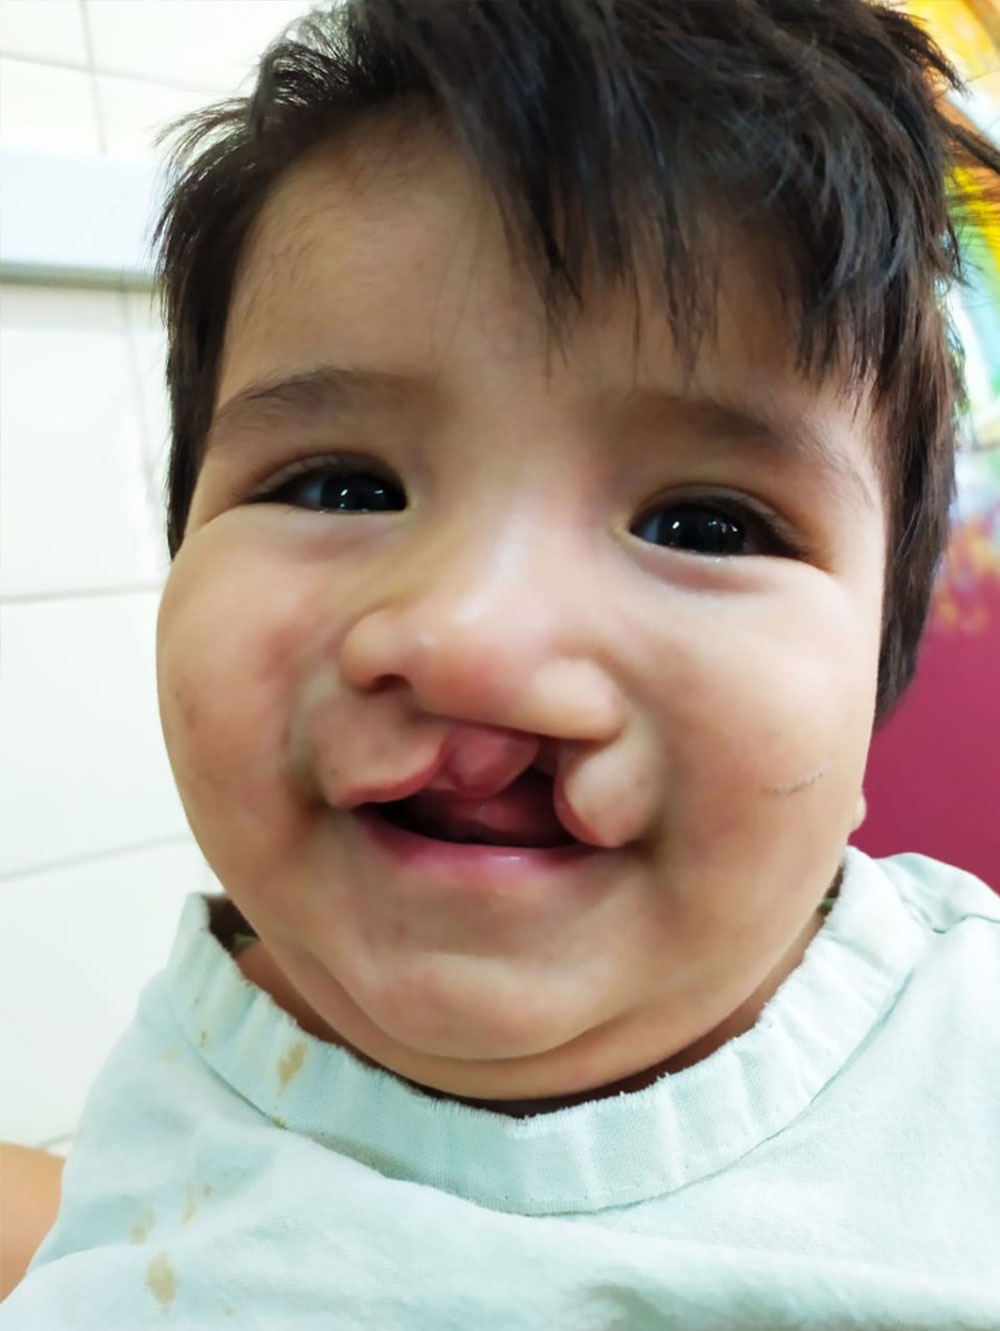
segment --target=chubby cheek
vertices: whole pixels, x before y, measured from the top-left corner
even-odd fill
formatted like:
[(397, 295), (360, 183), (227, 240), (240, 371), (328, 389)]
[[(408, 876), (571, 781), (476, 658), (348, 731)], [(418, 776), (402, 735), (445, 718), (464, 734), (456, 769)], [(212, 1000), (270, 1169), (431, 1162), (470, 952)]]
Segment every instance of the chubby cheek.
[(866, 760), (874, 704), (877, 645), (855, 623), (853, 640), (837, 633), (838, 615), (810, 617), (806, 611), (801, 616), (763, 617), (753, 630), (732, 634), (733, 651), (698, 650), (699, 635), (692, 630), (679, 686), (664, 699), (660, 725), (670, 753), (664, 814), (667, 834), (665, 841), (703, 883), (706, 875), (746, 881), (757, 875), (776, 887), (790, 877), (812, 887), (839, 857), (850, 827)]
[(179, 551), (164, 590), (157, 626), (157, 683), (164, 738), (178, 789), (196, 839), (219, 878), (226, 884), (270, 875), (286, 860), (291, 846), (309, 829), (310, 803), (289, 779), (288, 732), (289, 700), (294, 694), (294, 662), (301, 659), (303, 626), (317, 623), (309, 608), (309, 593), (290, 578), (277, 579), (272, 565), (254, 561), (252, 550), (215, 548), (208, 529)]

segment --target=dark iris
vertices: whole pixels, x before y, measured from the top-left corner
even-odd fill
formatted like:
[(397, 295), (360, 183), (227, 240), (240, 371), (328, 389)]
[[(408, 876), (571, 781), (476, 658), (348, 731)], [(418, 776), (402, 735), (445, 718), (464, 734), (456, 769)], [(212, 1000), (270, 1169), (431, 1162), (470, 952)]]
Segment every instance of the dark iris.
[(359, 471), (335, 471), (328, 467), (314, 469), (288, 479), (266, 496), (270, 501), (285, 502), (317, 510), (351, 513), (397, 511), (406, 508), (406, 497), (398, 486), (376, 474)]
[[(260, 497), (260, 501), (285, 503), (315, 511), (349, 513), (401, 511), (408, 505), (402, 488), (378, 473), (326, 464), (308, 468), (288, 478)], [(632, 528), (633, 533), (645, 541), (665, 547), (708, 556), (749, 555), (762, 548), (754, 539), (764, 524), (759, 520), (748, 523), (718, 508), (691, 503), (670, 505), (655, 511)], [(763, 549), (769, 549), (774, 544), (765, 528)]]
[(405, 499), (398, 487), (376, 476), (364, 473), (355, 473), (349, 475), (331, 477), (320, 486), (320, 504), (323, 509), (348, 512), (371, 511), (391, 511), (405, 508)]
[(714, 556), (746, 553), (747, 533), (745, 525), (733, 517), (710, 508), (676, 505), (658, 511), (632, 529), (640, 538), (665, 547)]

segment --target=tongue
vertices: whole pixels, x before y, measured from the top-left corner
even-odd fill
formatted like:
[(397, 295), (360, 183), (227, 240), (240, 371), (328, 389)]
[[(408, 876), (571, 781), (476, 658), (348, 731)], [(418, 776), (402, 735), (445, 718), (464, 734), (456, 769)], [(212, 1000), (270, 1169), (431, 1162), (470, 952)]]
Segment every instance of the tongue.
[(456, 841), (476, 841), (523, 846), (544, 847), (567, 844), (572, 840), (554, 815), (550, 779), (538, 771), (527, 771), (500, 792), (487, 798), (464, 798), (453, 793), (426, 789), (403, 802), (402, 806), (426, 834)]

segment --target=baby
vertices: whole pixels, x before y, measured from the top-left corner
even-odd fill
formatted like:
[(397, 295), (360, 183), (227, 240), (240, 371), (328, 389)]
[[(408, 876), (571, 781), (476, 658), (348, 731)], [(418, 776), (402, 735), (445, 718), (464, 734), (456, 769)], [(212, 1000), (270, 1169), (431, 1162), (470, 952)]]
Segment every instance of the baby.
[(192, 830), (226, 895), (188, 897), (167, 969), (153, 980), (92, 1090), (65, 1173), (58, 1217), (0, 1316), (4, 1329), (370, 1328), (385, 1331), (1000, 1327), (1000, 899), (971, 875), (915, 854), (877, 862), (846, 843), (861, 820), (867, 746), (911, 680), (952, 496), (958, 373), (942, 298), (958, 277), (956, 175), (1000, 179), (1000, 152), (948, 113), (941, 93), (956, 76), (924, 32), (895, 9), (852, 0), (348, 0), (295, 26), (265, 54), (254, 91), (188, 120), (157, 237), (168, 327), (173, 439), (168, 526), (172, 563), (158, 623), (158, 687), (166, 746)]

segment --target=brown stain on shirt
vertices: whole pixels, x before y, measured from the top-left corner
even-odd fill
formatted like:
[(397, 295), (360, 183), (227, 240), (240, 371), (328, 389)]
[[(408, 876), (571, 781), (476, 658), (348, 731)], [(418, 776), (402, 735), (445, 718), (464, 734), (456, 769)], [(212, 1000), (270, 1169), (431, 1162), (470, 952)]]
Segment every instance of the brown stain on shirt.
[(141, 1219), (132, 1224), (129, 1233), (130, 1242), (138, 1244), (145, 1242), (155, 1223), (155, 1213), (152, 1207), (147, 1207)]
[(281, 1090), (285, 1090), (289, 1084), (302, 1068), (305, 1059), (306, 1047), (305, 1041), (292, 1042), (284, 1056), (279, 1059), (277, 1069)]
[(198, 1204), (195, 1188), (189, 1185), (186, 1187), (185, 1202), (182, 1214), (182, 1220), (184, 1224), (188, 1223), (193, 1219), (197, 1212)]
[(164, 1309), (169, 1309), (176, 1295), (177, 1284), (166, 1253), (161, 1251), (150, 1260), (147, 1271), (147, 1284), (156, 1299)]

